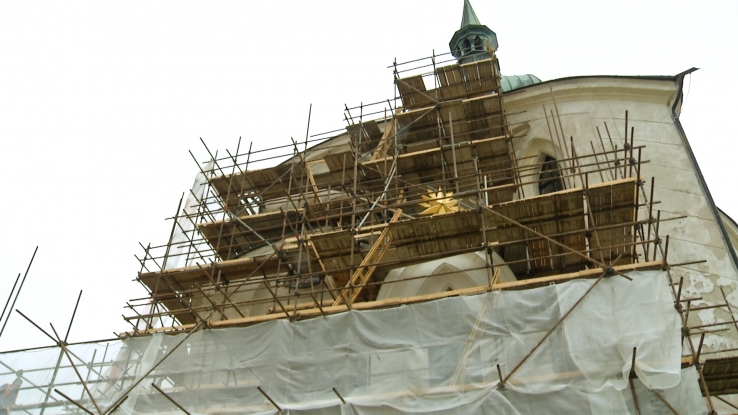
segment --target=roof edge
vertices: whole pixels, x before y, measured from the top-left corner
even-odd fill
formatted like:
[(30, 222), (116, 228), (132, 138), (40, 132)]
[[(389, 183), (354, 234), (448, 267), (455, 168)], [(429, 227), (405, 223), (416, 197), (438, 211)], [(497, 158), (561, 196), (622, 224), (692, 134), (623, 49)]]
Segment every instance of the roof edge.
[(698, 181), (703, 190), (719, 228), (733, 263), (734, 269), (738, 270), (738, 256), (731, 242), (724, 224), (720, 216), (720, 210), (715, 203), (695, 156), (679, 118), (683, 94), (683, 79), (687, 75), (699, 69), (694, 67), (677, 74), (673, 77), (677, 83), (678, 89), (677, 95), (672, 106), (672, 118), (690, 159), (694, 166)]
[[(676, 75), (605, 75), (585, 75), (557, 78), (544, 81), (532, 85), (521, 87), (510, 90), (510, 91), (514, 91), (529, 87), (554, 83), (562, 81), (566, 81), (582, 79), (608, 78), (619, 79), (637, 79), (646, 80), (669, 81), (674, 81), (680, 74)], [(689, 71), (697, 70), (697, 68), (692, 68), (691, 70), (683, 72), (682, 74), (690, 73)]]

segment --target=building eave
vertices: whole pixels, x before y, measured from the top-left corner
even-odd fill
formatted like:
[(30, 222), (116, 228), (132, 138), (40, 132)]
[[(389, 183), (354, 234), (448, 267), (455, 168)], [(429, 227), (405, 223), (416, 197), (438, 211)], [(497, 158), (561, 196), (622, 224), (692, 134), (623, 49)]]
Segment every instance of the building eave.
[(719, 209), (715, 203), (695, 156), (679, 118), (683, 93), (683, 80), (686, 75), (698, 70), (698, 68), (691, 68), (673, 77), (678, 87), (678, 91), (677, 96), (672, 105), (671, 111), (673, 120), (679, 134), (683, 142), (688, 155), (694, 166), (696, 175), (705, 195), (722, 235), (727, 249), (730, 254), (734, 268), (738, 270), (738, 256), (731, 242), (726, 228), (721, 218)]

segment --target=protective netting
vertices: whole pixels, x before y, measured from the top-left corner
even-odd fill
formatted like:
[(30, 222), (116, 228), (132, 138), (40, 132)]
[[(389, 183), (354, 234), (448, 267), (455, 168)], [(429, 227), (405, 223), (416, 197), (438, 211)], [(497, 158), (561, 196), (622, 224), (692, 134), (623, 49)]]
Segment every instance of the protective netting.
[[(500, 388), (498, 372), (505, 378), (592, 285), (594, 280), (581, 280), (529, 290), (496, 292), (473, 296), (449, 298), (390, 309), (350, 312), (298, 322), (278, 320), (249, 327), (199, 331), (191, 335), (138, 337), (106, 345), (82, 345), (69, 348), (80, 358), (75, 361), (101, 409), (115, 404), (136, 381), (153, 369), (129, 394), (118, 413), (156, 413), (180, 411), (152, 386), (153, 382), (191, 413), (277, 413), (275, 406), (258, 390), (258, 386), (287, 414), (389, 414), (398, 413), (478, 414), (529, 414), (554, 413), (605, 414), (635, 413), (628, 381), (634, 347), (637, 351), (635, 387), (641, 414), (671, 414), (659, 395), (682, 414), (706, 413), (694, 369), (681, 370), (680, 322), (663, 272), (630, 272), (631, 281), (615, 276), (603, 280)], [(78, 411), (52, 391), (53, 401), (45, 398), (60, 352), (59, 348), (0, 355), (5, 368), (24, 369), (23, 377), (39, 388), (24, 383), (16, 404), (30, 413), (53, 413)], [(65, 356), (54, 380), (55, 387), (95, 412)], [(0, 383), (10, 382), (17, 376), (9, 371), (0, 378)]]

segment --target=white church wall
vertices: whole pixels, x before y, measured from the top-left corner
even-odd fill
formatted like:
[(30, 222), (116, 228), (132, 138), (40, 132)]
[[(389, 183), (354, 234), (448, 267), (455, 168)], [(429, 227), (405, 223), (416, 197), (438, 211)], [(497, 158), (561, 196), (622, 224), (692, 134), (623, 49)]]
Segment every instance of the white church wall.
[[(515, 138), (516, 157), (521, 158), (530, 156), (531, 144), (549, 141), (554, 145), (558, 144), (554, 125), (562, 124), (567, 147), (571, 136), (578, 155), (592, 153), (590, 140), (599, 151), (601, 147), (596, 126), (606, 143), (605, 148), (610, 148), (605, 122), (614, 144), (623, 149), (625, 126), (625, 112), (628, 111), (628, 136), (634, 126), (634, 147), (643, 145), (641, 178), (645, 181), (640, 200), (644, 201), (643, 195), (650, 196), (651, 177), (655, 177), (654, 212), (661, 211), (660, 237), (664, 240), (669, 234), (668, 262), (672, 264), (703, 260), (707, 262), (674, 267), (671, 271), (673, 280), (678, 283), (680, 278), (685, 277), (681, 298), (697, 298), (691, 306), (724, 304), (720, 287), (724, 288), (732, 307), (738, 307), (738, 295), (731, 295), (738, 287), (738, 274), (725, 239), (708, 197), (700, 182), (695, 165), (672, 117), (672, 106), (678, 94), (678, 85), (674, 79), (593, 77), (564, 79), (534, 86), (504, 97), (510, 126), (526, 123), (530, 127), (525, 137)], [(735, 330), (706, 335), (704, 354), (738, 347)], [(696, 326), (732, 320), (728, 312), (718, 308), (700, 313), (691, 313), (689, 325)], [(590, 184), (602, 181), (598, 173), (589, 173)], [(647, 207), (641, 207), (639, 213), (641, 219), (649, 217)], [(529, 185), (526, 189), (526, 196), (535, 189)], [(576, 186), (581, 186), (581, 179), (575, 178)], [(714, 327), (720, 329), (730, 327), (725, 325)], [(548, 118), (544, 117), (544, 105)]]
[[(407, 297), (488, 285), (488, 274), (485, 268), (486, 262), (483, 252), (473, 252), (431, 261), (415, 265), (393, 269), (388, 274), (378, 294), (377, 300), (400, 297)], [(500, 280), (505, 282), (516, 281), (515, 276), (508, 266), (501, 266), (499, 276)], [(493, 253), (493, 263), (500, 263), (505, 262), (499, 255)], [(417, 278), (427, 276), (427, 278)]]

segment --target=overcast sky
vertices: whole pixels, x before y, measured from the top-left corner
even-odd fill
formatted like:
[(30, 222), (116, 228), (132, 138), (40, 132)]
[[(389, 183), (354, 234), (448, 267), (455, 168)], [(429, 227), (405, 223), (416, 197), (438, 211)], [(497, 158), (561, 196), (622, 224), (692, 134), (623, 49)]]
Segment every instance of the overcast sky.
[[(179, 198), (191, 185), (198, 168), (187, 151), (204, 161), (207, 154), (199, 140), (201, 136), (213, 151), (235, 150), (239, 135), (256, 150), (305, 138), (309, 104), (313, 104), (310, 134), (344, 128), (342, 108), (393, 97), (392, 72), (386, 68), (395, 59), (405, 61), (448, 51), (448, 41), (459, 27), (463, 1), (373, 1), (362, 2), (331, 1), (151, 2), (6, 1), (0, 3), (0, 173), (4, 179), (0, 211), (3, 223), (0, 239), (0, 307), (4, 304), (17, 274), (24, 271), (36, 245), (41, 246), (16, 307), (47, 329), (49, 321), (65, 330), (80, 288), (85, 290), (70, 338), (72, 342), (108, 338), (129, 328), (121, 317), (126, 300), (146, 294), (134, 280), (139, 266), (133, 255), (142, 253), (138, 243), (166, 243)], [(717, 205), (736, 219), (738, 206), (734, 188), (736, 95), (736, 44), (738, 40), (738, 1), (726, 1), (490, 1), (472, 1), (480, 21), (498, 34), (501, 71), (507, 75), (531, 73), (544, 80), (580, 75), (673, 75), (695, 66), (701, 69), (686, 79), (682, 122)], [(0, 351), (51, 343), (14, 312), (0, 341)]]

